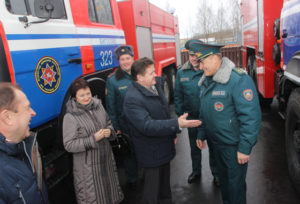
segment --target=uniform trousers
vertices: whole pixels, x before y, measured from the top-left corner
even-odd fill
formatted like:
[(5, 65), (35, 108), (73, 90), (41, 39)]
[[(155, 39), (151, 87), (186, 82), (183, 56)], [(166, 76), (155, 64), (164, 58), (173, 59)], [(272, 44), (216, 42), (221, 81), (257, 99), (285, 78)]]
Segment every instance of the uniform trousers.
[(170, 183), (170, 164), (169, 162), (166, 164), (162, 165), (158, 167), (148, 168), (144, 168), (144, 185), (141, 204), (171, 204), (172, 202), (172, 197)]
[(192, 173), (196, 175), (201, 175), (201, 170), (202, 166), (201, 162), (202, 158), (201, 150), (197, 147), (196, 143), (197, 135), (197, 128), (188, 128), (189, 139), (191, 151), (192, 169)]
[[(201, 175), (201, 170), (202, 166), (201, 161), (202, 163), (202, 154), (201, 150), (197, 147), (196, 142), (198, 132), (198, 128), (188, 128), (189, 139), (191, 151), (191, 155), (192, 163), (193, 174), (200, 175)], [(210, 141), (208, 139), (207, 142), (209, 149), (209, 161), (210, 167), (212, 174), (214, 177), (218, 177), (216, 167), (216, 163), (213, 156), (213, 147)]]
[(246, 183), (247, 163), (242, 165), (239, 164), (237, 158), (237, 145), (217, 145), (213, 144), (214, 148), (214, 155), (216, 163), (218, 175), (219, 175), (223, 204), (246, 204)]

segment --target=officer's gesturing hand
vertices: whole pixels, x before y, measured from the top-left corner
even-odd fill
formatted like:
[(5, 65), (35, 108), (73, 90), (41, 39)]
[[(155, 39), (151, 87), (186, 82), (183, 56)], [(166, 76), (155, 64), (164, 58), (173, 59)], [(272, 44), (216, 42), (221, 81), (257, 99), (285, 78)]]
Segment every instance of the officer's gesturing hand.
[(186, 113), (182, 115), (178, 118), (178, 124), (180, 128), (186, 128), (197, 127), (201, 125), (203, 123), (199, 120), (187, 120), (188, 114), (189, 113)]
[(237, 152), (237, 156), (238, 162), (239, 164), (243, 164), (247, 163), (250, 159), (250, 156), (239, 152)]
[(197, 139), (196, 142), (197, 147), (202, 150), (203, 149), (207, 148), (206, 147), (206, 142), (199, 139)]

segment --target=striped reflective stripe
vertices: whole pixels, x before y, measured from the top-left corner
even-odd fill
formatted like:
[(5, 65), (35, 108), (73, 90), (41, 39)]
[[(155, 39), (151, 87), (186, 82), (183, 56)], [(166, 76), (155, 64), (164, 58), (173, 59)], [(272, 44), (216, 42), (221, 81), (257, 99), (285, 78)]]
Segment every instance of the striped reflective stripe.
[(243, 32), (245, 32), (252, 29), (257, 28), (257, 18), (255, 18), (243, 26)]
[(263, 66), (259, 67), (256, 68), (256, 73), (259, 74), (264, 74), (265, 71)]
[(46, 34), (42, 33), (36, 34), (7, 34), (7, 40), (11, 51), (16, 51), (29, 50), (42, 49), (57, 48), (82, 46), (99, 45), (118, 45), (125, 44), (125, 39), (124, 32), (119, 30), (92, 29), (82, 28), (77, 28), (78, 34)]
[(175, 36), (172, 35), (158, 34), (153, 33), (152, 36), (153, 43), (166, 43), (175, 42)]

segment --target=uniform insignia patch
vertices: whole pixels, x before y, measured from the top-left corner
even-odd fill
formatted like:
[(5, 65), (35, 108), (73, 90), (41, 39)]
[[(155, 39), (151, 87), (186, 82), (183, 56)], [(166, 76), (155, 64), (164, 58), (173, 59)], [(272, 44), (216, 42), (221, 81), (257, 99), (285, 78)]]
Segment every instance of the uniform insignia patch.
[(187, 77), (183, 78), (180, 78), (180, 82), (188, 81), (191, 80)]
[(224, 107), (224, 105), (220, 102), (216, 102), (214, 105), (216, 111), (221, 112), (219, 111), (223, 111)]
[(61, 73), (59, 65), (55, 59), (51, 57), (42, 57), (38, 62), (35, 69), (35, 79), (36, 83), (40, 89), (42, 91), (47, 94), (51, 94), (55, 92), (56, 92), (60, 85), (61, 79)]
[(108, 92), (106, 87), (105, 90), (105, 94), (107, 97), (107, 92)]
[(119, 90), (127, 89), (127, 86), (121, 86), (123, 87), (119, 87)]
[(249, 101), (252, 101), (253, 97), (253, 91), (250, 89), (246, 89), (248, 90), (244, 90), (243, 93), (244, 98)]

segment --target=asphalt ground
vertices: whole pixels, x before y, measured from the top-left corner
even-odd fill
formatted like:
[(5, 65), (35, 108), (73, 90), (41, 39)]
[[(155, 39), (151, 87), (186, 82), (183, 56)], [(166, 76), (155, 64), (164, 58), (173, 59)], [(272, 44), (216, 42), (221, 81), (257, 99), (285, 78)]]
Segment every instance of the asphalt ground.
[[(248, 168), (247, 179), (247, 204), (300, 204), (300, 196), (294, 188), (289, 178), (285, 151), (284, 130), (284, 120), (277, 114), (277, 106), (276, 101), (268, 108), (262, 108), (262, 121), (257, 143), (252, 151)], [(171, 185), (173, 200), (175, 204), (217, 204), (222, 203), (220, 189), (213, 184), (213, 178), (210, 171), (208, 156), (208, 149), (202, 150), (202, 176), (198, 183), (188, 184), (187, 180), (188, 176), (192, 171), (188, 136), (185, 128), (180, 135), (178, 133), (178, 141), (176, 145), (177, 154), (175, 158), (171, 163)], [(120, 179), (125, 195), (125, 199), (121, 204), (132, 204), (139, 203), (142, 190), (142, 185), (141, 178), (136, 189), (130, 189), (125, 183), (124, 173), (122, 171), (122, 167), (120, 167)], [(174, 118), (175, 116), (172, 105), (171, 107), (172, 114)], [(142, 176), (142, 170), (140, 170), (140, 179)]]
[[(247, 204), (300, 204), (300, 196), (293, 187), (288, 175), (287, 164), (285, 150), (284, 125), (284, 120), (278, 115), (276, 101), (270, 107), (262, 109), (262, 121), (257, 143), (252, 151), (247, 174)], [(208, 150), (206, 149), (202, 151), (202, 174), (201, 179), (197, 182), (192, 184), (188, 184), (187, 179), (192, 170), (188, 136), (185, 128), (180, 135), (178, 133), (178, 141), (176, 145), (177, 155), (171, 163), (171, 185), (173, 200), (175, 204), (217, 204), (222, 203), (220, 189), (213, 184), (213, 178), (209, 169)], [(140, 200), (142, 191), (142, 169), (139, 170), (139, 181), (136, 189), (130, 188), (126, 183), (122, 161), (117, 158), (118, 164), (119, 179), (125, 196), (124, 201), (120, 204), (140, 204)], [(61, 188), (57, 188), (54, 192), (50, 193), (52, 197), (53, 203), (68, 203), (72, 204), (76, 203), (75, 195), (72, 191), (72, 177), (62, 183)], [(174, 113), (173, 106), (170, 106), (173, 117), (176, 117)]]

